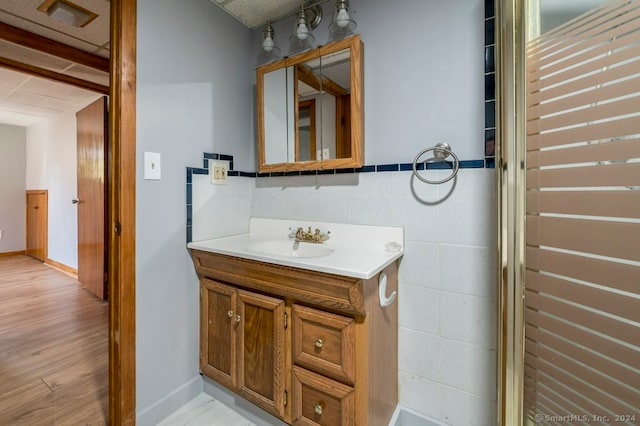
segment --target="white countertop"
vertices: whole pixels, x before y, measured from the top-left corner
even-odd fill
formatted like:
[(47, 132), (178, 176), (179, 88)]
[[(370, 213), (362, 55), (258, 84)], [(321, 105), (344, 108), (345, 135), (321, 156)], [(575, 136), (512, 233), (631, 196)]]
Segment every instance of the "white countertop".
[[(372, 277), (403, 255), (404, 243), (404, 230), (399, 227), (356, 225), (319, 222), (308, 222), (296, 220), (283, 220), (256, 218), (250, 219), (249, 233), (188, 243), (187, 248), (249, 259), (281, 265), (346, 276), (367, 279)], [(319, 245), (331, 250), (330, 254), (319, 257), (298, 257), (254, 251), (251, 246), (258, 243), (274, 241), (291, 242), (293, 247), (294, 241), (290, 236), (297, 227), (319, 229), (323, 232), (330, 231), (330, 238)], [(317, 244), (303, 242), (299, 244)]]

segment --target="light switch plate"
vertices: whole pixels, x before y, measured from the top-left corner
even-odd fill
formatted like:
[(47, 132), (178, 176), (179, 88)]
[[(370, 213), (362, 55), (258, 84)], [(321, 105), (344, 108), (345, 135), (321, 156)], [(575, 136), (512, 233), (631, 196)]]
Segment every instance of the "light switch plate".
[(229, 167), (229, 161), (223, 160), (209, 160), (209, 171), (211, 183), (217, 185), (223, 184), (227, 184), (228, 179), (227, 179)]
[(160, 153), (150, 152), (144, 152), (144, 180), (161, 180), (161, 157)]

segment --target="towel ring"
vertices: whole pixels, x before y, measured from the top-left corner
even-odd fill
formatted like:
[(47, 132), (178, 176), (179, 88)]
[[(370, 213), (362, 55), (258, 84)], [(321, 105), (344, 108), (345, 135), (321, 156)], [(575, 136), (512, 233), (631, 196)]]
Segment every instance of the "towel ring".
[[(457, 156), (453, 153), (449, 144), (445, 143), (439, 143), (432, 147), (427, 148), (418, 153), (413, 162), (413, 171), (415, 176), (420, 180), (426, 183), (433, 184), (442, 184), (454, 178), (459, 170), (459, 161)], [(453, 170), (452, 174), (445, 178), (440, 180), (429, 180), (418, 173), (417, 166), (419, 158), (429, 151), (433, 151), (433, 157), (430, 159), (435, 159), (443, 162), (447, 157), (452, 156), (454, 160), (453, 165)], [(424, 161), (425, 165), (425, 170), (427, 169), (426, 164), (429, 159)]]

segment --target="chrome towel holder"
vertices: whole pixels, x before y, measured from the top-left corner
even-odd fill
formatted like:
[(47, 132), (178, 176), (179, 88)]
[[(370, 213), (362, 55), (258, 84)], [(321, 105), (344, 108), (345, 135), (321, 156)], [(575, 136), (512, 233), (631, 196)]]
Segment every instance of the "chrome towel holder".
[[(459, 161), (457, 156), (453, 152), (449, 144), (445, 143), (438, 143), (434, 146), (420, 151), (416, 156), (413, 162), (413, 174), (420, 180), (429, 184), (442, 184), (454, 178), (459, 170)], [(430, 151), (433, 151), (433, 157), (424, 160), (425, 170), (427, 169), (427, 164), (430, 160), (445, 161), (449, 156), (453, 157), (453, 172), (447, 177), (440, 180), (430, 180), (419, 174), (417, 165), (421, 156)]]

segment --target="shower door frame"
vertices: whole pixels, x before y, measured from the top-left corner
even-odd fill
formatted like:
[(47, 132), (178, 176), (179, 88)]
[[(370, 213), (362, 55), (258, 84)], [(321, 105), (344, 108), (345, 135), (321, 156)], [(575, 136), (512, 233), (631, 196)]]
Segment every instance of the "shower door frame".
[(503, 426), (518, 426), (523, 424), (524, 346), (524, 330), (525, 210), (526, 183), (525, 178), (526, 140), (526, 70), (527, 0), (496, 0), (496, 126), (497, 211), (498, 273), (498, 312), (497, 391), (497, 424)]

